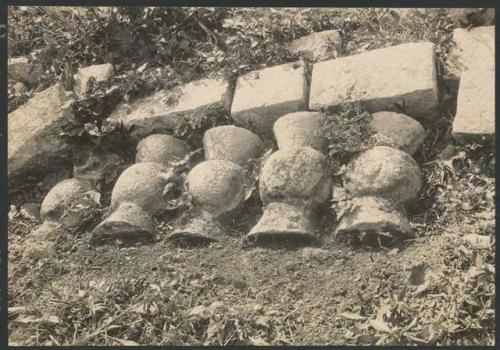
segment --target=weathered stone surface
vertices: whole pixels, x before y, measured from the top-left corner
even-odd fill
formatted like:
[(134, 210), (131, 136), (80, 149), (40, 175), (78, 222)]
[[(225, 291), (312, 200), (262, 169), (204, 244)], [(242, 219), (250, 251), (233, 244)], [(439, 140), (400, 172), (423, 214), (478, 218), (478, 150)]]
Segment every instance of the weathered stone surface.
[(262, 216), (258, 222), (246, 236), (250, 240), (265, 240), (275, 239), (279, 240), (288, 239), (295, 241), (310, 240), (314, 238), (316, 232), (312, 224), (303, 209), (284, 203), (273, 202), (266, 206)]
[(206, 131), (203, 138), (203, 144), (206, 160), (218, 159), (231, 161), (243, 166), (247, 163), (248, 160), (258, 158), (263, 150), (263, 144), (261, 140), (258, 136), (247, 129), (230, 125), (211, 128)]
[(151, 218), (149, 214), (136, 204), (129, 202), (122, 202), (114, 212), (105, 220), (96, 227), (93, 232), (93, 238), (97, 241), (102, 241), (110, 239), (139, 240), (149, 240), (154, 234), (154, 230)]
[(167, 205), (166, 201), (163, 193), (167, 184), (171, 182), (169, 168), (163, 164), (148, 162), (141, 162), (128, 167), (119, 177), (113, 189), (111, 200), (111, 210), (115, 211), (122, 202), (130, 202), (138, 205), (148, 213), (152, 215)]
[(43, 69), (41, 65), (37, 63), (33, 62), (30, 63), (26, 57), (17, 57), (8, 60), (8, 77), (10, 81), (21, 82), (31, 87), (33, 87), (37, 84), (39, 76), (41, 76)]
[(127, 167), (125, 160), (116, 154), (98, 149), (93, 150), (80, 150), (74, 153), (73, 177), (87, 180), (97, 185), (97, 184), (106, 186), (114, 183), (123, 170)]
[(453, 54), (458, 56), (459, 62), (463, 65), (465, 69), (477, 68), (478, 66), (489, 67), (494, 66), (495, 60), (495, 26), (486, 26), (482, 27), (476, 27), (469, 30), (464, 28), (458, 28), (453, 31), (453, 39), (456, 45), (453, 49)]
[(337, 57), (339, 51), (342, 45), (342, 39), (340, 33), (336, 30), (330, 30), (318, 32), (293, 40), (289, 47), (290, 53), (297, 54), (312, 60), (324, 60)]
[(457, 105), (457, 110), (453, 124), (453, 134), (455, 138), (462, 140), (480, 135), (490, 136), (495, 134), (495, 83), (494, 79), (495, 73), (494, 68), (489, 69), (484, 68), (480, 69), (471, 69), (461, 74)]
[(114, 70), (111, 64), (107, 63), (107, 64), (94, 65), (86, 67), (79, 68), (77, 74), (74, 75), (74, 79), (75, 83), (74, 90), (77, 95), (82, 96), (86, 93), (87, 89), (87, 85), (90, 79), (94, 78), (96, 82), (100, 82), (107, 81), (113, 78), (114, 74)]
[(40, 212), (40, 217), (43, 222), (49, 221), (59, 223), (63, 228), (75, 227), (80, 225), (91, 215), (93, 210), (99, 207), (100, 195), (93, 187), (90, 182), (81, 179), (71, 178), (60, 182), (48, 192), (41, 205)]
[(131, 103), (122, 103), (104, 122), (105, 129), (110, 129), (121, 123), (127, 128), (133, 128), (130, 133), (133, 138), (140, 139), (154, 133), (164, 133), (175, 129), (182, 121), (185, 115), (202, 113), (210, 115), (224, 113), (228, 113), (232, 94), (229, 82), (224, 80), (208, 79), (203, 79), (169, 90), (161, 90), (150, 96), (135, 101)]
[(176, 228), (172, 234), (167, 237), (168, 241), (187, 242), (203, 242), (217, 241), (221, 236), (223, 232), (223, 229), (218, 221), (210, 214), (204, 211), (199, 210), (194, 217), (190, 218), (187, 222), (176, 225)]
[(228, 212), (234, 209), (243, 202), (245, 193), (244, 184), (244, 176), (243, 169), (237, 164), (233, 162), (225, 160), (209, 160), (196, 165), (190, 172), (187, 179), (188, 189), (193, 198), (193, 202), (198, 205), (202, 209), (215, 216)]
[(22, 106), (9, 114), (8, 119), (8, 173), (9, 179), (31, 172), (44, 172), (52, 167), (54, 161), (66, 158), (69, 154), (69, 148), (60, 137), (61, 127), (73, 118), (71, 104), (74, 100), (72, 94), (66, 93), (61, 86), (58, 84), (35, 95), (32, 99)]
[(183, 159), (188, 153), (188, 147), (183, 141), (173, 136), (164, 134), (153, 134), (140, 141), (137, 146), (136, 163), (143, 162), (153, 162), (168, 165), (173, 161)]
[(421, 171), (418, 165), (412, 157), (406, 153), (397, 149), (385, 146), (377, 146), (362, 153), (348, 164), (346, 172), (343, 179), (344, 186), (347, 191), (354, 196), (360, 196), (367, 195), (378, 196), (390, 200), (394, 203), (399, 204), (405, 204), (417, 197), (422, 185), (422, 176)]
[(325, 117), (322, 113), (316, 112), (294, 112), (281, 117), (274, 123), (273, 130), (279, 148), (294, 147), (299, 147), (303, 146), (313, 148), (321, 152), (325, 152), (328, 146), (328, 142), (322, 131), (322, 127)]
[(368, 234), (373, 233), (391, 238), (395, 238), (399, 235), (406, 236), (412, 236), (412, 232), (410, 224), (407, 217), (400, 211), (396, 209), (393, 203), (379, 197), (365, 196), (353, 198), (350, 202), (350, 209), (341, 218), (336, 230), (336, 234), (344, 234), (348, 233), (355, 234)]
[(331, 180), (327, 170), (326, 157), (318, 151), (309, 147), (283, 148), (272, 154), (265, 163), (262, 169), (259, 181), (260, 196), (264, 204), (268, 204), (272, 202), (283, 202), (301, 207), (310, 208), (323, 203), (327, 200), (330, 195), (331, 187)]
[(239, 77), (237, 83), (234, 98), (231, 109), (231, 114), (236, 123), (259, 134), (264, 133), (271, 133), (274, 122), (283, 115), (289, 113), (307, 109), (307, 98), (305, 69), (303, 61), (290, 63), (251, 72)]
[(375, 146), (387, 146), (397, 148), (412, 156), (422, 144), (425, 138), (426, 134), (425, 130), (419, 122), (412, 118), (400, 113), (383, 111), (381, 112), (373, 113), (369, 119), (368, 128), (371, 135), (370, 139), (370, 143)]
[(361, 101), (370, 112), (387, 111), (401, 112), (416, 118), (429, 118), (435, 115), (438, 110), (438, 93), (434, 52), (434, 44), (427, 42), (420, 42), (401, 45), (369, 51), (361, 54), (315, 63), (313, 68), (309, 107), (314, 111), (324, 107), (336, 106), (349, 101)]

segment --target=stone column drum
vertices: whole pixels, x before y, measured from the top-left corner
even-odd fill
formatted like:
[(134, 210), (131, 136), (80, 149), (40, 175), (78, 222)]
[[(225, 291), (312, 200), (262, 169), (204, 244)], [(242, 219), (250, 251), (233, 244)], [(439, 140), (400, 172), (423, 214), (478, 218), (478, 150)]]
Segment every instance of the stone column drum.
[(183, 141), (172, 136), (164, 134), (153, 134), (140, 141), (137, 146), (136, 163), (123, 171), (114, 186), (111, 201), (111, 215), (94, 229), (94, 238), (98, 241), (120, 238), (135, 239), (147, 239), (153, 236), (152, 216), (167, 206), (170, 193), (173, 187), (180, 185), (178, 182), (179, 178), (170, 162), (184, 158), (188, 153), (188, 148)]
[(206, 131), (203, 138), (205, 160), (193, 168), (188, 175), (187, 183), (188, 193), (192, 198), (194, 209), (190, 218), (170, 235), (169, 239), (175, 239), (207, 241), (214, 241), (218, 240), (223, 230), (218, 218), (231, 212), (242, 204), (245, 198), (245, 176), (243, 168), (250, 159), (259, 157), (263, 150), (262, 142), (258, 136), (246, 129), (229, 125), (216, 127)]
[(327, 200), (330, 192), (331, 182), (326, 163), (326, 157), (321, 153), (327, 149), (327, 141), (321, 130), (325, 116), (318, 112), (293, 112), (280, 117), (273, 125), (273, 130), (279, 150), (271, 155), (264, 165), (260, 178), (260, 196), (265, 206), (263, 215), (257, 224), (246, 237), (251, 240), (293, 239), (299, 241), (305, 241), (313, 239), (317, 230), (312, 223), (311, 217), (312, 211)]
[(26, 254), (34, 257), (51, 253), (54, 249), (54, 244), (57, 237), (65, 231), (73, 229), (92, 219), (96, 209), (100, 206), (100, 194), (93, 187), (90, 182), (82, 179), (72, 178), (61, 181), (52, 188), (45, 197), (41, 205), (40, 214), (42, 225), (30, 234), (26, 243)]
[(310, 147), (303, 146), (299, 147), (288, 147), (278, 150), (269, 157), (262, 169), (259, 181), (260, 196), (265, 207), (263, 214), (258, 222), (246, 236), (249, 241), (262, 242), (273, 240), (309, 241), (315, 237), (315, 230), (310, 218), (312, 211), (328, 199), (331, 189), (331, 180), (327, 170), (326, 157), (320, 152)]
[(411, 156), (421, 145), (425, 137), (425, 131), (419, 123), (407, 116), (392, 112), (380, 112), (372, 115), (368, 125), (371, 132), (370, 141), (374, 147), (370, 148), (351, 160), (343, 177), (343, 185), (348, 198), (341, 207), (337, 204), (339, 222), (334, 234), (354, 234), (363, 239), (373, 235), (385, 237), (391, 240), (412, 237), (412, 232), (405, 208), (407, 204), (416, 199), (422, 186), (422, 176), (420, 168), (416, 162)]

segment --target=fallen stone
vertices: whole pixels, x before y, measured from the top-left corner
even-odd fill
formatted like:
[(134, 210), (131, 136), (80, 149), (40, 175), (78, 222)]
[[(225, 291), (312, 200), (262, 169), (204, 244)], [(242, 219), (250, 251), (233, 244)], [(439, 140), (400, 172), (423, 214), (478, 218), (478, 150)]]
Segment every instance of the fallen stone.
[(109, 63), (105, 64), (95, 65), (79, 68), (77, 74), (74, 75), (74, 83), (75, 81), (74, 89), (75, 93), (79, 96), (85, 95), (87, 91), (87, 86), (90, 79), (93, 78), (97, 83), (111, 80), (114, 75), (114, 71), (113, 66)]
[(104, 122), (104, 130), (109, 130), (121, 124), (130, 131), (131, 136), (138, 140), (154, 133), (168, 133), (177, 128), (182, 122), (184, 118), (193, 115), (201, 114), (210, 116), (224, 114), (228, 114), (232, 96), (230, 84), (226, 80), (203, 79), (169, 90), (161, 90), (150, 96), (135, 101), (131, 103), (121, 103)]
[(483, 27), (476, 27), (469, 30), (464, 28), (458, 28), (453, 31), (453, 39), (456, 45), (453, 49), (452, 52), (454, 56), (456, 55), (460, 64), (464, 67), (464, 70), (481, 67), (493, 67), (495, 63), (495, 26), (485, 26)]
[(188, 190), (193, 199), (193, 203), (202, 209), (216, 217), (224, 213), (230, 212), (237, 207), (243, 202), (245, 193), (243, 169), (237, 164), (233, 162), (225, 160), (208, 160), (197, 165), (189, 172), (187, 180)]
[(325, 117), (322, 113), (316, 112), (294, 112), (281, 117), (274, 123), (273, 130), (278, 146), (280, 149), (288, 147), (299, 147), (303, 146), (313, 148), (321, 152), (325, 152), (329, 143), (322, 132), (322, 127)]
[(490, 247), (491, 243), (491, 237), (489, 236), (474, 234), (467, 234), (462, 237), (462, 240), (468, 243), (472, 248), (479, 249), (487, 249)]
[(39, 77), (42, 75), (43, 71), (41, 64), (33, 62), (29, 62), (28, 58), (24, 57), (17, 57), (8, 60), (8, 77), (10, 81), (21, 82), (31, 87), (35, 87), (38, 82)]
[(94, 229), (93, 234), (93, 239), (97, 242), (102, 242), (108, 240), (116, 240), (114, 239), (128, 240), (132, 239), (136, 241), (145, 240), (150, 240), (154, 235), (154, 230), (150, 215), (139, 206), (133, 203), (127, 202), (122, 202), (114, 212)]
[(400, 113), (383, 111), (381, 112), (373, 113), (369, 119), (368, 126), (368, 131), (371, 135), (369, 141), (372, 146), (387, 146), (396, 148), (412, 156), (422, 144), (426, 136), (425, 130), (419, 122), (412, 118)]
[(307, 109), (307, 91), (306, 84), (305, 67), (302, 61), (285, 64), (251, 72), (239, 77), (237, 83), (234, 97), (231, 109), (231, 114), (236, 124), (240, 125), (253, 131), (259, 134), (271, 134), (273, 125), (276, 120), (283, 115), (293, 112), (300, 111)]
[(230, 125), (211, 128), (206, 131), (203, 138), (203, 146), (206, 160), (211, 160), (215, 159), (232, 161), (244, 167), (248, 160), (258, 158), (261, 154), (263, 150), (263, 144), (261, 140), (258, 136), (247, 129)]
[(495, 73), (494, 69), (471, 69), (465, 72), (461, 75), (457, 104), (457, 110), (453, 124), (453, 135), (457, 140), (462, 141), (479, 136), (493, 136), (495, 133), (495, 83), (494, 79)]
[(259, 185), (260, 197), (265, 205), (274, 202), (282, 202), (301, 207), (310, 209), (324, 203), (330, 195), (331, 191), (331, 181), (326, 162), (326, 158), (321, 152), (309, 147), (283, 148), (273, 153), (267, 160), (262, 169), (259, 181)]
[(173, 174), (167, 166), (159, 163), (145, 162), (141, 162), (128, 167), (119, 177), (113, 189), (111, 199), (111, 210), (115, 211), (121, 203), (127, 202), (132, 203), (140, 207), (149, 214), (153, 215), (167, 205), (166, 193), (164, 192), (168, 184), (174, 181)]
[(401, 211), (397, 209), (393, 203), (379, 197), (366, 196), (352, 198), (349, 202), (349, 210), (345, 211), (343, 217), (342, 215), (334, 234), (348, 234), (365, 235), (374, 234), (388, 238), (397, 238), (412, 237), (412, 232), (411, 227), (408, 219)]
[(350, 162), (344, 175), (343, 182), (345, 188), (352, 196), (362, 196), (366, 195), (377, 196), (390, 200), (395, 204), (406, 204), (410, 201), (416, 199), (422, 186), (422, 174), (418, 165), (412, 157), (406, 153), (395, 148), (384, 146), (377, 146), (362, 153)]
[(173, 136), (164, 134), (152, 134), (140, 141), (137, 146), (136, 163), (143, 162), (152, 162), (167, 165), (174, 161), (183, 159), (187, 155), (189, 150), (186, 144), (181, 140)]
[(314, 33), (294, 40), (292, 42), (289, 46), (289, 51), (294, 54), (301, 55), (301, 56), (314, 61), (321, 60), (319, 61), (337, 57), (342, 45), (342, 39), (340, 33), (336, 30), (328, 30)]
[(313, 110), (337, 106), (347, 102), (362, 102), (369, 112), (388, 111), (400, 112), (419, 119), (430, 118), (438, 114), (438, 92), (435, 63), (434, 44), (427, 42), (420, 42), (401, 45), (374, 50), (359, 54), (316, 63), (313, 66), (309, 107)]
[(46, 172), (58, 161), (67, 159), (70, 154), (68, 145), (64, 142), (60, 136), (62, 129), (73, 117), (71, 105), (74, 100), (72, 94), (67, 92), (58, 84), (37, 94), (25, 104), (8, 115), (8, 172), (9, 182), (18, 177)]
[(80, 179), (72, 178), (61, 181), (49, 191), (42, 202), (40, 210), (40, 215), (42, 222), (55, 222), (64, 228), (78, 227), (92, 216), (100, 205), (100, 195), (88, 181)]
[(250, 241), (257, 242), (267, 242), (275, 240), (290, 240), (296, 242), (309, 241), (315, 237), (316, 231), (307, 214), (302, 208), (282, 202), (274, 202), (266, 205), (262, 216), (246, 237)]

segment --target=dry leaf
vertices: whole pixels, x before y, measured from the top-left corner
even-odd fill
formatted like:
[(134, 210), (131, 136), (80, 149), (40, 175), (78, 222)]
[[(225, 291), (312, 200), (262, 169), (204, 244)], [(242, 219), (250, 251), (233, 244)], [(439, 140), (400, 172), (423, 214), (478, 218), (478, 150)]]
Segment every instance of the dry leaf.
[(354, 320), (364, 320), (367, 318), (358, 314), (346, 311), (339, 314), (339, 316), (347, 319)]
[(391, 333), (391, 329), (384, 321), (375, 319), (373, 320), (369, 320), (371, 326), (378, 331), (383, 332)]

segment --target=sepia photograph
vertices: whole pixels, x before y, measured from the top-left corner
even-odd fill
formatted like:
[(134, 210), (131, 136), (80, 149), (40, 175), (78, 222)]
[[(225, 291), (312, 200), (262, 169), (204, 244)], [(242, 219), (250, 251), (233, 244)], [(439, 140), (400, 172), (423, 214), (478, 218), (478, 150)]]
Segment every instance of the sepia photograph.
[(6, 203), (8, 258), (2, 259), (8, 282), (5, 305), (9, 346), (61, 347), (78, 346), (300, 346), (495, 346), (495, 241), (495, 8), (311, 7), (7, 6), (7, 57), (1, 57), (7, 68), (7, 95)]

